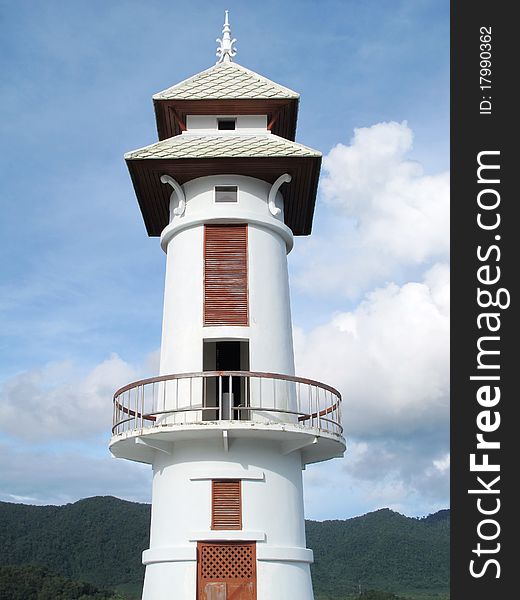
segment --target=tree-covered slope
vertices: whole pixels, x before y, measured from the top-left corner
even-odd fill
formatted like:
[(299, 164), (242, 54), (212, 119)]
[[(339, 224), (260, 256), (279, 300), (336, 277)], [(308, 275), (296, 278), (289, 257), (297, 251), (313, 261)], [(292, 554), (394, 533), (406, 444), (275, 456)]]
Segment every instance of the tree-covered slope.
[(113, 593), (115, 592), (99, 589), (91, 584), (72, 580), (56, 574), (44, 567), (26, 566), (0, 566), (0, 600), (117, 600), (121, 597)]
[[(405, 517), (386, 508), (354, 519), (307, 523), (307, 545), (314, 550), (313, 578), (317, 599), (341, 600), (373, 589), (384, 590), (411, 598), (447, 597), (449, 576), (449, 511), (441, 511), (422, 520)], [(89, 582), (100, 587), (134, 589), (139, 588), (144, 572), (141, 562), (141, 552), (148, 547), (150, 505), (124, 501), (111, 497), (94, 497), (63, 506), (31, 506), (0, 502), (0, 565), (38, 565), (47, 567), (64, 576)]]
[(97, 585), (110, 587), (122, 583), (141, 581), (144, 575), (144, 569), (141, 563), (141, 552), (148, 547), (150, 514), (150, 505), (128, 502), (111, 497), (93, 497), (62, 506), (32, 506), (0, 502), (0, 564), (9, 565), (31, 564), (45, 566), (65, 576), (87, 581)]
[(363, 516), (343, 521), (307, 522), (307, 545), (314, 549), (315, 561), (312, 569), (315, 590), (332, 598), (341, 598), (360, 590), (372, 589), (387, 590), (403, 594), (447, 594), (449, 581), (449, 510), (440, 519), (435, 515), (421, 520), (411, 519), (386, 508)]

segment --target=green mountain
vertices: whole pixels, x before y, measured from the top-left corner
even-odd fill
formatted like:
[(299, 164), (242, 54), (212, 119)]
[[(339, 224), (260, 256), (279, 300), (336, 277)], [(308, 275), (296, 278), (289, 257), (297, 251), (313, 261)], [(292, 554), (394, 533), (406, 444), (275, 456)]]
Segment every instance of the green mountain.
[(122, 584), (141, 582), (144, 575), (144, 568), (141, 563), (141, 551), (148, 547), (150, 505), (128, 502), (112, 497), (93, 497), (62, 506), (33, 506), (0, 502), (0, 565), (22, 565), (29, 564), (45, 566), (62, 575), (104, 587), (113, 587)]
[(413, 598), (447, 598), (449, 585), (449, 511), (444, 511), (420, 520), (407, 517), (386, 508), (351, 519), (320, 522), (307, 521), (307, 545), (315, 551), (315, 562), (313, 568), (313, 580), (315, 589), (321, 598), (334, 600), (355, 595), (356, 591), (371, 589), (385, 590)]
[(60, 576), (43, 567), (27, 566), (0, 566), (0, 600), (117, 600), (122, 597), (115, 595), (112, 591), (102, 590), (88, 583), (78, 582)]
[[(354, 519), (319, 522), (307, 521), (307, 543), (314, 551), (313, 579), (317, 600), (399, 600), (394, 594), (412, 599), (448, 599), (449, 565), (449, 511), (442, 511), (423, 519), (408, 518), (386, 508)], [(111, 497), (94, 497), (63, 506), (33, 506), (0, 502), (0, 566), (16, 566), (33, 565), (48, 568), (60, 576), (88, 582), (99, 588), (114, 588), (132, 597), (139, 595), (144, 573), (140, 553), (148, 547), (150, 506), (121, 500)], [(43, 600), (39, 596), (19, 596)], [(95, 588), (92, 593), (106, 593)], [(91, 596), (102, 599), (111, 596)], [(83, 598), (71, 595), (66, 598)], [(58, 593), (53, 598), (62, 598)]]

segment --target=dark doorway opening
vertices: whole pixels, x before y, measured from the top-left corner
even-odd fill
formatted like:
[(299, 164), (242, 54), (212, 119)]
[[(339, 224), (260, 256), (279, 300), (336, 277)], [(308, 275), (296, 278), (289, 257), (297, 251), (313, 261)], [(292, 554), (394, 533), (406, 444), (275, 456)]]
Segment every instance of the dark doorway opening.
[[(205, 411), (206, 420), (212, 420), (220, 418), (222, 420), (234, 420), (247, 419), (245, 408), (247, 404), (247, 396), (248, 382), (245, 376), (219, 374), (205, 379), (205, 392), (206, 406), (219, 408), (221, 411)], [(234, 371), (249, 371), (249, 341), (217, 341), (209, 340), (204, 342), (203, 359), (203, 370), (223, 372)]]

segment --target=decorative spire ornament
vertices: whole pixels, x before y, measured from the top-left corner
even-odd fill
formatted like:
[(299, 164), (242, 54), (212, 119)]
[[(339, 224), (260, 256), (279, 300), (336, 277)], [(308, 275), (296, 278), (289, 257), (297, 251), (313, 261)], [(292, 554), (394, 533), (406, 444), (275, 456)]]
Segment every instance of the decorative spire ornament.
[(218, 57), (217, 64), (224, 62), (231, 62), (233, 57), (236, 55), (236, 49), (234, 45), (237, 40), (235, 38), (231, 39), (230, 32), (231, 32), (228, 15), (229, 10), (225, 10), (225, 20), (222, 32), (222, 39), (218, 38), (215, 40), (221, 45), (217, 48), (216, 55)]

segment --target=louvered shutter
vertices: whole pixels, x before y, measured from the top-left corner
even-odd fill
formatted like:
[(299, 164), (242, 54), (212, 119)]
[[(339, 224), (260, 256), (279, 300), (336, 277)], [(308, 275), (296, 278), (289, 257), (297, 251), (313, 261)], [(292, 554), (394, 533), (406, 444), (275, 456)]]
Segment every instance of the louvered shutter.
[(212, 480), (212, 509), (211, 513), (212, 521), (211, 529), (215, 530), (238, 530), (242, 529), (241, 480)]
[(248, 285), (247, 252), (247, 225), (206, 225), (204, 240), (204, 325), (248, 325)]

